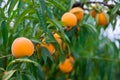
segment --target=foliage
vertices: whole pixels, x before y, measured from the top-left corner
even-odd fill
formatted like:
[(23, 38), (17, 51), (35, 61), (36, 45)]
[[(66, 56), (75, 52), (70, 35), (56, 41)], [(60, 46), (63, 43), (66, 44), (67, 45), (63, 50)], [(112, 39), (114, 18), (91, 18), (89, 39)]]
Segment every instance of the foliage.
[[(102, 35), (101, 30), (101, 29), (105, 29), (108, 27), (107, 26), (112, 25), (114, 29), (116, 25), (116, 18), (119, 14), (120, 3), (118, 2), (114, 2), (115, 4), (111, 6), (101, 3), (97, 3), (103, 7), (107, 8), (108, 13), (110, 17), (110, 23), (105, 27), (97, 25), (96, 24), (96, 20), (89, 14), (89, 10), (88, 10), (91, 6), (90, 2), (87, 2), (87, 0), (81, 0), (82, 2), (81, 3), (87, 6), (88, 9), (84, 9), (83, 5), (79, 4), (79, 6), (83, 8), (84, 12), (84, 16), (81, 22), (80, 20), (76, 26), (75, 26), (70, 30), (65, 30), (63, 26), (65, 25), (61, 22), (61, 16), (66, 12), (68, 12), (76, 1), (74, 0), (8, 0), (6, 4), (2, 7), (0, 7), (0, 80), (64, 80), (68, 79), (75, 80), (119, 80), (120, 78), (120, 64), (119, 66), (120, 60), (119, 62), (120, 56), (119, 58), (120, 52), (120, 48), (116, 46), (115, 42), (113, 42), (108, 38)], [(12, 42), (18, 37), (19, 37), (23, 36), (29, 38), (34, 43), (35, 49), (34, 53), (35, 54), (30, 57), (24, 57), (17, 59), (12, 56), (11, 49)], [(75, 58), (75, 62), (73, 66), (73, 70), (69, 73), (65, 73), (61, 72), (58, 66), (60, 62), (60, 61), (64, 61), (67, 56), (71, 55)], [(43, 38), (46, 38), (46, 42), (48, 43), (52, 42), (54, 45), (56, 50), (54, 54), (52, 56), (46, 48), (39, 48), (37, 52), (36, 48), (36, 44), (41, 44)], [(61, 48), (52, 35), (54, 33), (58, 33), (61, 37), (62, 41), (64, 42), (66, 46), (65, 50), (61, 49)], [(4, 0), (0, 0), (0, 6), (3, 1)], [(78, 31), (78, 28), (80, 28), (80, 31)]]

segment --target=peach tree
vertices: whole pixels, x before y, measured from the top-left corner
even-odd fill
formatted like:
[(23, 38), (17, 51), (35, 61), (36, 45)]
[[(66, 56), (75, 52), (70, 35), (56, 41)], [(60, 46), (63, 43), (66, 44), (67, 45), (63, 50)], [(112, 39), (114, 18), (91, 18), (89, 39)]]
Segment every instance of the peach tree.
[[(101, 2), (97, 1), (85, 0), (81, 0), (78, 2), (75, 0), (7, 0), (5, 3), (5, 0), (0, 0), (0, 80), (120, 80), (120, 67), (119, 62), (120, 56), (119, 58), (120, 52), (120, 38), (113, 40), (109, 39), (108, 37), (104, 35), (106, 29), (111, 25), (114, 31), (118, 19), (116, 18), (120, 16), (120, 2), (115, 0), (104, 0)], [(24, 56), (19, 58), (15, 58), (12, 54), (11, 47), (14, 40), (19, 37), (25, 37), (31, 40), (34, 45), (34, 54), (31, 56)], [(73, 18), (68, 17), (68, 19), (62, 20), (62, 15), (68, 12), (74, 16), (76, 20), (76, 24), (72, 25), (73, 26), (66, 25), (66, 22), (71, 25)], [(84, 13), (80, 17), (82, 16), (82, 19), (78, 20), (76, 16), (77, 14), (79, 17), (79, 12)], [(81, 9), (79, 10), (71, 11), (72, 9), (77, 7)], [(117, 47), (115, 41), (119, 42)], [(57, 33), (57, 36), (53, 35)], [(53, 53), (52, 51), (53, 48)]]

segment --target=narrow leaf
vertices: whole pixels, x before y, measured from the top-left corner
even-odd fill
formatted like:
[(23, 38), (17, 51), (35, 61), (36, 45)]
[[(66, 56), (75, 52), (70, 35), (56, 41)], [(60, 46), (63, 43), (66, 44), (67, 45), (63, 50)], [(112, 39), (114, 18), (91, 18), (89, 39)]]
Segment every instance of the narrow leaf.
[(3, 72), (5, 73), (3, 77), (2, 76), (2, 80), (9, 80), (15, 72), (17, 70), (9, 70), (11, 71), (7, 71)]
[(45, 9), (46, 11), (45, 5), (45, 1), (43, 0), (39, 0), (40, 7), (36, 10), (36, 13), (38, 17), (40, 25), (40, 28), (42, 28), (46, 34), (47, 30), (46, 24), (45, 21), (46, 23), (45, 16)]
[(42, 57), (43, 57), (45, 64), (47, 60), (47, 57), (49, 57), (52, 62), (53, 60), (53, 59), (50, 53), (46, 48), (43, 47), (41, 48), (42, 52)]
[(38, 75), (40, 80), (45, 80), (44, 75), (44, 74), (40, 65), (38, 67)]
[(65, 9), (58, 1), (52, 0), (47, 0), (50, 2), (56, 7), (57, 7), (62, 10), (65, 11)]
[(25, 74), (25, 75), (28, 79), (29, 80), (35, 80), (35, 78), (30, 74)]
[(11, 0), (10, 5), (8, 11), (9, 16), (11, 13), (12, 11), (13, 13), (13, 10), (19, 0)]
[(7, 45), (8, 35), (8, 31), (6, 21), (3, 21), (1, 24), (1, 29), (3, 40), (3, 44), (5, 48)]
[(30, 63), (32, 63), (36, 66), (40, 65), (36, 62), (32, 60), (28, 59), (16, 59), (12, 61), (8, 64), (7, 69), (13, 64), (18, 63), (18, 62), (21, 63), (25, 62)]
[(34, 10), (30, 7), (32, 6), (29, 6), (17, 19), (14, 25), (15, 28), (21, 23), (26, 15), (27, 14), (28, 14)]
[(114, 8), (113, 8), (111, 12), (113, 12), (110, 14), (114, 15), (116, 14), (116, 13), (120, 8), (120, 4), (116, 4)]
[(67, 36), (64, 32), (62, 27), (59, 23), (59, 22), (53, 19), (49, 19), (49, 21), (53, 24), (58, 28), (59, 28), (60, 31), (64, 36), (67, 41), (70, 42), (69, 38)]
[(97, 31), (95, 27), (93, 25), (89, 24), (83, 24), (85, 27), (93, 33), (97, 33)]
[(41, 41), (38, 39), (32, 38), (31, 40), (35, 43), (39, 43), (40, 45)]

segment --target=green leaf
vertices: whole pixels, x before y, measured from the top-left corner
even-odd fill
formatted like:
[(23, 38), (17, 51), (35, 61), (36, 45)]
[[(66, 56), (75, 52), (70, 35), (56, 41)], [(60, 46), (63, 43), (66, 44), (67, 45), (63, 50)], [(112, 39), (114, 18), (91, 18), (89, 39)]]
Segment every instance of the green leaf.
[(0, 19), (2, 22), (2, 18), (3, 20), (5, 18), (4, 9), (3, 8), (0, 8), (0, 16), (1, 14)]
[(28, 80), (37, 80), (31, 75), (33, 74), (25, 74), (27, 73), (23, 74), (26, 76)]
[(47, 7), (47, 14), (49, 18), (54, 19), (54, 17), (55, 19), (54, 14), (50, 7)]
[(6, 22), (7, 21), (3, 21), (1, 24), (1, 29), (3, 40), (3, 44), (6, 49), (8, 38), (8, 28)]
[(113, 12), (110, 14), (115, 15), (118, 10), (119, 10), (120, 6), (120, 4), (116, 4), (112, 10), (111, 12)]
[(3, 72), (5, 73), (3, 77), (2, 76), (2, 80), (9, 80), (16, 71), (17, 70), (9, 70), (11, 71), (7, 71)]
[(7, 21), (9, 25), (11, 21), (12, 23), (12, 20), (16, 18), (18, 10), (19, 9), (12, 11), (12, 15), (11, 13), (10, 17), (8, 17)]
[(36, 66), (39, 72), (39, 76), (40, 80), (44, 80), (44, 74), (40, 65), (36, 62), (32, 60), (28, 59), (24, 59), (20, 58), (22, 59), (16, 59), (10, 62), (7, 67), (6, 69), (9, 69), (10, 66), (16, 63), (19, 64), (17, 63), (21, 63), (25, 62), (34, 64), (35, 68)]
[(31, 42), (38, 43), (40, 44), (41, 43), (40, 39), (38, 39), (32, 38), (31, 40), (33, 41)]
[(12, 11), (13, 13), (13, 10), (19, 0), (11, 0), (10, 5), (8, 11), (9, 16), (11, 13)]
[(112, 75), (111, 74), (113, 66), (113, 63), (111, 61), (108, 65), (107, 70), (107, 74), (108, 80), (112, 80)]
[(97, 34), (97, 30), (96, 30), (95, 26), (94, 26), (90, 24), (83, 24), (83, 26), (87, 28), (91, 33)]
[(38, 68), (38, 74), (36, 75), (38, 75), (40, 80), (45, 80), (44, 77), (44, 76), (41, 66), (40, 65), (36, 68)]
[(81, 0), (81, 3), (86, 3), (88, 1), (86, 0)]
[(100, 67), (100, 74), (101, 80), (103, 80), (105, 75), (105, 61), (101, 60), (100, 61), (100, 65), (99, 63)]
[(0, 66), (0, 71), (5, 71), (3, 67), (2, 69)]
[(8, 0), (4, 7), (3, 6), (4, 11), (6, 7), (7, 8), (8, 7), (10, 2), (12, 1), (10, 0)]
[(64, 54), (61, 54), (59, 58), (61, 59), (59, 60), (63, 62), (65, 59), (66, 58)]
[(45, 48), (41, 47), (42, 58), (43, 58), (45, 64), (46, 64), (47, 58), (47, 54), (48, 50)]
[(52, 24), (58, 28), (59, 28), (59, 29), (62, 34), (62, 36), (63, 34), (65, 38), (69, 43), (70, 41), (66, 34), (64, 33), (63, 28), (59, 23), (59, 22), (53, 19), (48, 19)]
[(42, 55), (43, 59), (46, 65), (47, 57), (49, 57), (52, 62), (53, 60), (52, 56), (48, 50), (49, 49), (47, 49), (43, 47), (41, 47)]
[(49, 0), (48, 1), (52, 3), (50, 4), (52, 4), (56, 7), (57, 7), (62, 10), (65, 11), (65, 8), (57, 1), (53, 0)]
[(47, 54), (50, 60), (53, 61), (53, 58), (51, 54), (49, 53), (51, 52), (47, 52)]
[(19, 25), (23, 20), (26, 15), (27, 14), (28, 14), (33, 11), (34, 11), (33, 8), (32, 9), (30, 5), (25, 11), (24, 9), (24, 12), (19, 16), (18, 17), (14, 25), (14, 28), (18, 27)]
[(33, 16), (28, 15), (30, 16), (25, 16), (24, 19), (33, 20), (37, 20), (39, 19)]
[(20, 58), (21, 59), (17, 59), (13, 60), (8, 64), (7, 69), (13, 64), (18, 63), (24, 63), (22, 62), (32, 63), (36, 66), (40, 65), (36, 62), (32, 60), (28, 59), (24, 59)]
[(70, 2), (69, 9), (70, 10), (75, 2), (75, 0), (71, 0)]
[(40, 7), (37, 9), (36, 8), (36, 13), (38, 17), (40, 25), (40, 27), (43, 31), (44, 29), (45, 34), (47, 31), (47, 29), (45, 17), (45, 12), (46, 8), (45, 5), (45, 1), (43, 0), (39, 0)]

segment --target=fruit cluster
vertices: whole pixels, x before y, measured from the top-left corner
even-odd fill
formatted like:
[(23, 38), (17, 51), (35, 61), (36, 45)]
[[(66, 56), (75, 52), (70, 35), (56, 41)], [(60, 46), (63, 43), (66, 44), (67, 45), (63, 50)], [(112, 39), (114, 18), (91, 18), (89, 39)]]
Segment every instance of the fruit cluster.
[(106, 14), (103, 10), (99, 9), (97, 9), (97, 5), (96, 7), (93, 7), (93, 9), (90, 13), (92, 17), (96, 19), (97, 23), (97, 25), (106, 26), (109, 22), (109, 18), (108, 14)]
[[(28, 39), (24, 37), (20, 37), (20, 38), (15, 39), (13, 43), (11, 48), (12, 54), (14, 57), (19, 58), (25, 56), (31, 56), (34, 52), (34, 46), (31, 40)], [(84, 12), (82, 8), (78, 7), (76, 7), (72, 8), (69, 12), (66, 12), (62, 15), (61, 20), (63, 22), (67, 29), (68, 30), (72, 29), (75, 25), (76, 26), (78, 22), (82, 20), (84, 16)], [(95, 9), (93, 9), (90, 14), (92, 14), (90, 15), (94, 17), (92, 18), (95, 18), (98, 25), (105, 26), (108, 24), (109, 20), (109, 18), (108, 18), (106, 13), (102, 10), (98, 11)], [(59, 68), (62, 72), (67, 73), (71, 72), (73, 68), (74, 59), (71, 55), (65, 59), (64, 62), (60, 62), (59, 64)], [(45, 39), (43, 39), (41, 44), (37, 44), (36, 47), (37, 52), (40, 48), (40, 47), (44, 47), (45, 48), (49, 51), (52, 56), (55, 52), (56, 51), (53, 43), (47, 43), (46, 44)], [(65, 49), (65, 46), (59, 34), (58, 33), (54, 33), (53, 36), (56, 41), (59, 45), (61, 49)]]
[(72, 29), (76, 24), (77, 26), (77, 22), (82, 20), (82, 19), (84, 15), (83, 9), (79, 7), (74, 7), (76, 8), (72, 8), (69, 12), (64, 13), (61, 19), (62, 22), (64, 23), (68, 30)]

